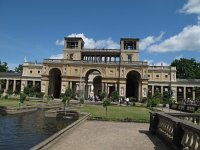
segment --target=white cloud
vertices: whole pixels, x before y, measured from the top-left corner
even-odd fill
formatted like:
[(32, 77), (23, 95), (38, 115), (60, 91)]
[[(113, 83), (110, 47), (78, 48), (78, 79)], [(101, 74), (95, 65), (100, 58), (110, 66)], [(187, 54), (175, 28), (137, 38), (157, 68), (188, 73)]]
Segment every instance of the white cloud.
[(181, 8), (183, 9), (180, 9), (180, 12), (187, 14), (196, 14), (197, 16), (198, 24), (200, 24), (200, 0), (188, 0), (186, 4)]
[[(119, 49), (120, 47), (120, 45), (112, 40), (111, 38), (106, 39), (102, 40), (97, 40), (95, 41), (94, 39), (86, 37), (83, 33), (77, 33), (79, 34), (74, 33), (67, 36), (68, 37), (81, 37), (85, 43), (84, 46), (84, 48), (95, 49), (105, 48), (106, 49)], [(56, 43), (56, 45), (64, 45), (64, 41), (62, 40), (57, 40)]]
[(180, 55), (178, 56), (177, 56), (173, 59), (179, 60), (184, 57), (182, 56), (184, 55)]
[(197, 17), (198, 23), (200, 26), (200, 16)]
[(63, 59), (63, 54), (58, 54), (50, 56), (50, 59)]
[(195, 14), (197, 15), (198, 23), (197, 25), (191, 25), (187, 26), (180, 32), (162, 41), (161, 42), (164, 33), (161, 33), (161, 35), (157, 37), (151, 36), (148, 37), (141, 40), (140, 46), (141, 50), (145, 49), (150, 52), (166, 52), (185, 51), (200, 51), (200, 6), (200, 0), (188, 0), (186, 4), (179, 10), (179, 12), (187, 14)]
[(200, 15), (200, 1), (198, 0), (188, 0), (186, 4), (181, 8), (183, 9), (180, 9), (180, 13), (181, 12), (188, 14), (195, 14)]
[(176, 35), (173, 36), (165, 40), (158, 44), (154, 44), (148, 47), (147, 50), (150, 52), (170, 52), (186, 50), (193, 51), (200, 51), (200, 25), (191, 25), (193, 26), (188, 26), (184, 28), (181, 32)]
[(162, 40), (162, 38), (165, 33), (163, 32), (162, 31), (160, 35), (156, 37), (152, 36), (149, 36), (145, 38), (140, 41), (140, 50), (144, 50), (151, 45)]
[(56, 40), (56, 45), (64, 45), (64, 40)]

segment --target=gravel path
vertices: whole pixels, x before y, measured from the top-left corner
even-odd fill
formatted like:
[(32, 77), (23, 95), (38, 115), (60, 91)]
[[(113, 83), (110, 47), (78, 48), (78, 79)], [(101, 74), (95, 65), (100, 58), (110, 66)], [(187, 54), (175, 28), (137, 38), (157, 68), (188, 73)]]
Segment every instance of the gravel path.
[(66, 134), (50, 147), (49, 146), (48, 150), (165, 150), (167, 149), (165, 145), (156, 137), (148, 133), (149, 125), (150, 124), (142, 123), (133, 123), (117, 122), (95, 121), (86, 121), (81, 125), (76, 128), (72, 131), (70, 133)]

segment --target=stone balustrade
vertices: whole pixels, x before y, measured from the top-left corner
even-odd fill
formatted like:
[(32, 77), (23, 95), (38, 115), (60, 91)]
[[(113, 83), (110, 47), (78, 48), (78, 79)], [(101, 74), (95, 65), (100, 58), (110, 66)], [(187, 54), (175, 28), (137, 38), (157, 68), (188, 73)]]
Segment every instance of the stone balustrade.
[(199, 150), (200, 148), (200, 130), (198, 130), (196, 129), (195, 131), (195, 127), (192, 131), (190, 128), (192, 127), (185, 125), (187, 124), (182, 124), (182, 128), (184, 132), (184, 135), (181, 141), (182, 146), (183, 144), (184, 149), (195, 150)]
[(46, 59), (45, 58), (44, 63), (69, 63), (73, 64), (71, 63), (82, 64), (90, 64), (90, 62), (93, 64), (107, 64), (105, 65), (112, 64), (116, 65), (122, 64), (127, 65), (146, 66), (148, 65), (147, 62), (139, 61), (106, 61), (108, 62), (103, 61), (87, 60), (75, 60), (59, 59)]
[(163, 140), (170, 148), (171, 149), (178, 149), (176, 150), (182, 149), (195, 150), (199, 150), (200, 148), (200, 125), (199, 127), (200, 121), (200, 114), (190, 114), (186, 113), (176, 114), (166, 114), (162, 112), (150, 112), (150, 127), (149, 129), (151, 133), (155, 134)]
[(192, 104), (183, 104), (174, 103), (170, 104), (170, 109), (179, 110), (185, 112), (191, 112), (194, 113), (192, 112), (198, 111), (196, 110), (200, 107), (198, 105)]

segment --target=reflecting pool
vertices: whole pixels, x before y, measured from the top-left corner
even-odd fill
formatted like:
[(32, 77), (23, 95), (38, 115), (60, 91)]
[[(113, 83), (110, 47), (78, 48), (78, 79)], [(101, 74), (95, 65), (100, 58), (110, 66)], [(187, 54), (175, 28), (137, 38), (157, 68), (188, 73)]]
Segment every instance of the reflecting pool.
[(35, 145), (40, 143), (41, 142), (45, 139), (49, 137), (53, 134), (75, 121), (76, 120), (68, 119), (64, 119), (48, 118), (44, 117), (45, 110), (39, 110), (38, 111), (19, 114), (14, 115), (10, 115), (4, 116), (0, 115), (0, 150), (24, 150), (29, 149)]

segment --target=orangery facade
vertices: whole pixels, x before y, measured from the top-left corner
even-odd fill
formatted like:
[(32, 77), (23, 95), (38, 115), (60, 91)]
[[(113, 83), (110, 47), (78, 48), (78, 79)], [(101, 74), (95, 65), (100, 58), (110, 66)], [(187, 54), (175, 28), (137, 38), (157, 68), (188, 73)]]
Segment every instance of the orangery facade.
[(110, 95), (113, 91), (118, 91), (120, 96), (125, 97), (132, 97), (139, 101), (148, 96), (158, 92), (162, 94), (166, 91), (171, 91), (172, 98), (177, 101), (181, 101), (184, 99), (190, 99), (194, 100), (200, 96), (200, 80), (195, 79), (191, 80), (181, 79), (176, 79), (176, 68), (169, 66), (150, 66), (145, 62), (139, 60), (139, 39), (133, 38), (120, 38), (120, 49), (90, 49), (84, 48), (84, 42), (82, 38), (78, 37), (65, 37), (64, 42), (63, 59), (44, 59), (42, 63), (24, 61), (23, 66), (23, 73), (0, 73), (0, 79), (2, 82), (0, 88), (4, 90), (4, 92), (8, 91), (18, 91), (23, 92), (25, 86), (35, 86), (46, 95), (52, 95), (56, 98), (59, 98), (62, 92), (63, 94), (67, 88), (71, 88), (73, 92), (82, 91), (85, 98), (98, 96), (100, 92), (104, 91)]

